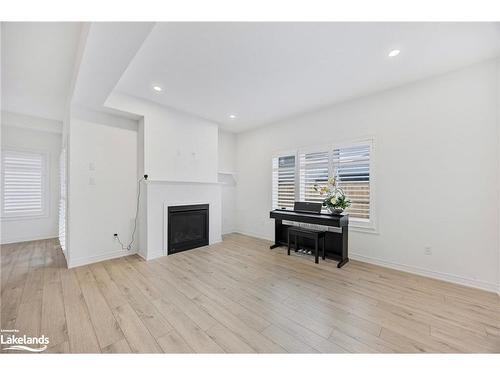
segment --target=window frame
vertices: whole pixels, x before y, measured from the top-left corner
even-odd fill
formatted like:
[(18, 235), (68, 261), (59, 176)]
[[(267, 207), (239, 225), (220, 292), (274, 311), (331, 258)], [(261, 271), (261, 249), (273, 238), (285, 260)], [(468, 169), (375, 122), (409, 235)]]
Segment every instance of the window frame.
[(298, 169), (297, 150), (293, 150), (289, 151), (284, 151), (278, 152), (273, 154), (271, 158), (271, 205), (272, 209), (281, 209), (281, 207), (274, 207), (274, 197), (273, 193), (274, 189), (274, 168), (273, 163), (276, 158), (291, 156), (294, 156), (295, 160), (294, 173), (294, 196), (296, 201), (299, 186), (298, 184), (299, 182), (297, 177)]
[(303, 193), (306, 193), (301, 191), (302, 185), (300, 179), (301, 177), (300, 172), (301, 164), (300, 166), (301, 154), (320, 153), (328, 153), (328, 178), (330, 178), (332, 174), (333, 170), (332, 157), (331, 147), (327, 146), (321, 146), (319, 147), (313, 147), (301, 148), (296, 151), (297, 155), (296, 157), (298, 161), (298, 170), (297, 174), (298, 178), (297, 184), (299, 188), (298, 194), (295, 194), (298, 202), (301, 198)]
[[(0, 155), (0, 161), (1, 165), (0, 172), (0, 219), (2, 221), (9, 221), (33, 219), (45, 218), (50, 216), (50, 153), (44, 150), (37, 149), (33, 149), (11, 146), (2, 147)], [(4, 152), (14, 152), (36, 154), (42, 156), (42, 212), (30, 214), (24, 213), (12, 213), (6, 214), (4, 211), (4, 166), (3, 159)]]
[[(332, 155), (334, 149), (352, 147), (358, 145), (368, 145), (370, 150), (370, 166), (369, 171), (370, 177), (369, 181), (370, 185), (370, 219), (366, 220), (366, 219), (355, 218), (350, 216), (349, 221), (350, 227), (360, 231), (378, 233), (376, 210), (376, 188), (375, 157), (375, 137), (369, 137), (367, 138), (362, 138), (350, 141), (341, 141), (333, 144), (331, 147)], [(332, 173), (333, 171), (333, 160), (331, 160), (332, 164)]]
[[(370, 219), (360, 219), (350, 216), (349, 221), (349, 225), (353, 230), (358, 231), (372, 233), (378, 233), (376, 202), (376, 146), (375, 137), (370, 136), (354, 139), (331, 142), (325, 145), (302, 147), (297, 149), (274, 153), (271, 162), (271, 170), (272, 168), (272, 162), (276, 157), (289, 156), (295, 155), (295, 200), (299, 201), (301, 196), (300, 165), (300, 160), (301, 154), (310, 153), (328, 152), (329, 158), (328, 164), (329, 166), (328, 170), (329, 178), (333, 176), (334, 169), (333, 160), (333, 150), (339, 148), (352, 147), (358, 145), (368, 145), (370, 149), (370, 161), (369, 165), (370, 181)], [(273, 210), (273, 197), (271, 197), (271, 206)], [(274, 179), (272, 181), (271, 191), (274, 186)], [(321, 211), (326, 212), (324, 208)]]

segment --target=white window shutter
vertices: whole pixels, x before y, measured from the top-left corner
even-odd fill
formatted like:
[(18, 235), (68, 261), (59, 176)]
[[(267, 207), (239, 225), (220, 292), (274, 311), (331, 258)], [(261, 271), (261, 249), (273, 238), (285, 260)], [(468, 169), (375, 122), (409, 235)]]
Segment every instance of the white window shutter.
[(288, 156), (273, 157), (273, 184), (272, 201), (273, 209), (282, 208), (293, 209), (295, 198), (295, 155), (286, 155)]
[(24, 152), (5, 150), (2, 153), (2, 217), (29, 216), (38, 216), (45, 214), (45, 175), (46, 167), (44, 154), (38, 153)]
[(60, 156), (60, 189), (59, 212), (59, 240), (62, 250), (66, 252), (66, 208), (67, 204), (66, 195), (67, 188), (66, 181), (66, 149), (62, 149)]
[(300, 177), (299, 179), (300, 183), (300, 201), (315, 202), (322, 202), (323, 199), (318, 192), (314, 190), (314, 186), (318, 185), (319, 187), (326, 186), (329, 176), (329, 153), (327, 151), (323, 152), (299, 153), (300, 165), (299, 171)]
[(342, 188), (347, 196), (351, 201), (351, 206), (345, 211), (353, 218), (370, 221), (370, 201), (371, 197), (370, 186), (370, 180), (371, 144), (359, 144), (345, 147), (333, 148), (333, 164), (334, 176), (337, 180), (338, 186)]

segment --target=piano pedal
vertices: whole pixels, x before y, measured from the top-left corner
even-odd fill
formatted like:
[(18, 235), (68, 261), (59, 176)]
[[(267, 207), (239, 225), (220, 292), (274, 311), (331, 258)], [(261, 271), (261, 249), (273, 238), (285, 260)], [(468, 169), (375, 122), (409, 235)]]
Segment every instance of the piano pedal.
[(308, 255), (312, 255), (312, 251), (310, 250), (302, 249), (297, 250), (298, 253)]

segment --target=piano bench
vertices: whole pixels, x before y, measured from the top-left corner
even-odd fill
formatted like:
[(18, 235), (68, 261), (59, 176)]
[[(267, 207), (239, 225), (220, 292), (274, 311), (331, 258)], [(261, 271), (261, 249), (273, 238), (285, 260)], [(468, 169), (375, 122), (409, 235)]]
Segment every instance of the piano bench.
[(287, 254), (290, 255), (290, 237), (293, 235), (295, 238), (295, 242), (294, 240), (296, 250), (294, 251), (299, 251), (298, 242), (299, 238), (306, 238), (311, 239), (315, 241), (315, 263), (318, 264), (319, 254), (318, 250), (319, 240), (322, 239), (322, 259), (325, 260), (325, 236), (326, 232), (324, 231), (306, 228), (300, 227), (288, 227), (288, 247)]

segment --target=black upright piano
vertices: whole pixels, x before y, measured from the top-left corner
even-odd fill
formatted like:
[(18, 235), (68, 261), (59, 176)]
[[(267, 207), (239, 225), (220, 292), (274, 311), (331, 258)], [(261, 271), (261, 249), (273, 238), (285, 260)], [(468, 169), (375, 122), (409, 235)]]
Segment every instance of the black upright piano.
[[(287, 245), (288, 229), (293, 225), (282, 223), (285, 221), (314, 224), (339, 228), (340, 232), (326, 231), (325, 240), (325, 254), (327, 258), (337, 260), (339, 269), (349, 261), (348, 254), (348, 225), (349, 219), (347, 214), (343, 214), (335, 215), (323, 213), (313, 213), (294, 210), (276, 209), (270, 212), (270, 218), (275, 219), (275, 238), (274, 243), (270, 248), (274, 248)], [(313, 248), (312, 240), (304, 239), (302, 245), (307, 248)]]

